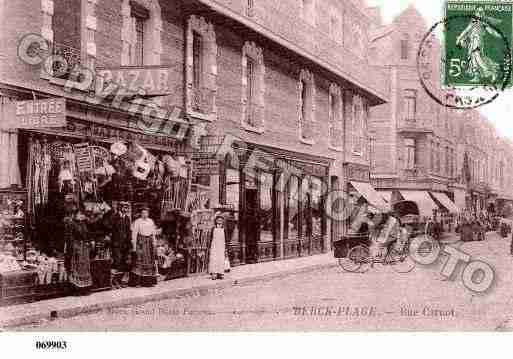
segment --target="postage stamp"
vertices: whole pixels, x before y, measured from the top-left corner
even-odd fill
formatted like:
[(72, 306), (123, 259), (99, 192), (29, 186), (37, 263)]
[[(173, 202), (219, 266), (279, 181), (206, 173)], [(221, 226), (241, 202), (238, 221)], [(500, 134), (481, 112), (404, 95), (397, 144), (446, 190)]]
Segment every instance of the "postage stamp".
[(417, 56), (417, 69), (422, 86), (430, 97), (439, 104), (448, 108), (461, 109), (474, 109), (495, 101), (504, 90), (511, 86), (512, 70), (512, 54), (513, 2), (507, 1), (460, 1), (450, 0), (444, 3), (445, 17), (435, 24), (428, 30), (420, 44)]
[(447, 20), (444, 31), (444, 82), (445, 86), (466, 87), (497, 85), (506, 82), (507, 87), (511, 85), (511, 76), (505, 81), (509, 70), (505, 68), (507, 61), (511, 56), (513, 3), (500, 1), (446, 1), (445, 6), (445, 16)]

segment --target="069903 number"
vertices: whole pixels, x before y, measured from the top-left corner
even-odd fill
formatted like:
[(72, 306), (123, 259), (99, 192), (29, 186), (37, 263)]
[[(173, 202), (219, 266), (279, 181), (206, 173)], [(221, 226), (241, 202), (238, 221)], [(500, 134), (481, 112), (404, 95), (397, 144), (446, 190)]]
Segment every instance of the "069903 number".
[(47, 350), (55, 350), (53, 349), (62, 350), (66, 350), (67, 348), (67, 342), (65, 341), (36, 341), (35, 345), (36, 349)]

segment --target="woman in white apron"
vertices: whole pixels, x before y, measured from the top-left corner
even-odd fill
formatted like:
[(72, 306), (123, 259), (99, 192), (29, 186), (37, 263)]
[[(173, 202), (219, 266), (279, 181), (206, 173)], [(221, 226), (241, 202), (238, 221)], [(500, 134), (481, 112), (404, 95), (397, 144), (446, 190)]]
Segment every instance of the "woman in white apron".
[(212, 280), (220, 279), (224, 279), (225, 263), (225, 240), (224, 217), (221, 215), (216, 215), (215, 220), (215, 226), (213, 230), (212, 239), (210, 249), (208, 270), (211, 276)]

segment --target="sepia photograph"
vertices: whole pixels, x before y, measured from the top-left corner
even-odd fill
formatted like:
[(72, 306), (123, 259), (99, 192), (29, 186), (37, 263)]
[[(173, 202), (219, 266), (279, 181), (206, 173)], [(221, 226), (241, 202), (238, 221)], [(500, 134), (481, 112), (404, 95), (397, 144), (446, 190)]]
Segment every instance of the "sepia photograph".
[[(0, 332), (15, 334), (58, 333), (142, 333), (260, 333), (511, 332), (513, 328), (513, 104), (512, 83), (513, 1), (327, 0), (0, 0)], [(66, 342), (53, 334), (31, 344), (37, 351), (66, 350)]]

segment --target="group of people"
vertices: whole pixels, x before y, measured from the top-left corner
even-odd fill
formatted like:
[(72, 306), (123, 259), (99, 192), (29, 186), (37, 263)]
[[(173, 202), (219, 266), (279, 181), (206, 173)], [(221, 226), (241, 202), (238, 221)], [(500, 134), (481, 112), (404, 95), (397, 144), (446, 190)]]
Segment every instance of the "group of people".
[[(156, 285), (159, 272), (157, 257), (157, 237), (162, 233), (162, 229), (157, 227), (155, 223), (150, 217), (150, 210), (147, 206), (142, 208), (137, 219), (132, 222), (130, 204), (126, 202), (120, 202), (117, 207), (113, 209), (109, 219), (109, 230), (106, 237), (112, 263), (112, 276), (118, 278), (126, 278), (121, 281), (129, 286), (142, 286), (146, 287)], [(88, 292), (93, 284), (91, 269), (91, 254), (95, 247), (94, 238), (91, 234), (90, 229), (91, 218), (84, 214), (84, 210), (73, 204), (69, 209), (68, 213), (64, 220), (65, 252), (65, 263), (69, 282), (78, 294), (84, 294)], [(209, 246), (209, 253), (208, 272), (213, 280), (224, 278), (225, 272), (229, 271), (229, 262), (226, 253), (224, 217), (218, 213), (215, 217), (215, 222)]]

